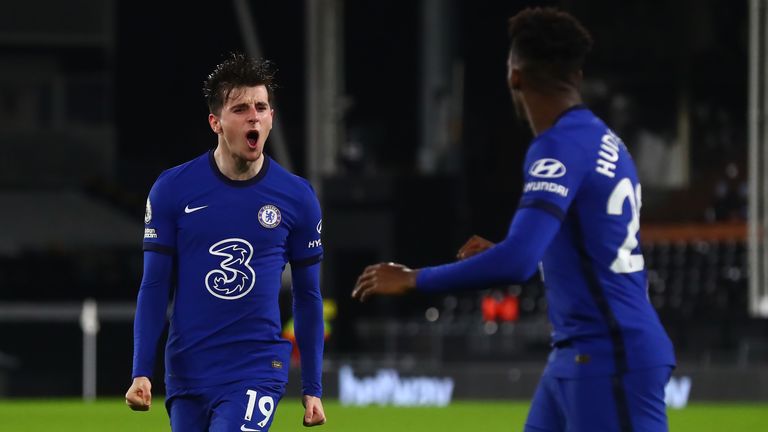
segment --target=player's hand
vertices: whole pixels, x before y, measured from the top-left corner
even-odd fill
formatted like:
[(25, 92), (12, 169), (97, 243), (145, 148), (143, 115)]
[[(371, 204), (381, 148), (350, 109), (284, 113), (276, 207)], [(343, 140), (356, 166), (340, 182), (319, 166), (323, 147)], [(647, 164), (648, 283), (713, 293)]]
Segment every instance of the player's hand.
[(462, 260), (468, 258), (486, 250), (496, 245), (485, 238), (475, 235), (473, 235), (459, 250), (456, 256), (458, 260)]
[(326, 421), (323, 406), (320, 398), (308, 395), (304, 395), (302, 399), (302, 403), (305, 408), (303, 423), (304, 426), (309, 427), (323, 425)]
[(132, 384), (125, 396), (125, 402), (133, 411), (148, 411), (151, 406), (151, 383), (148, 377), (135, 377)]
[(416, 282), (417, 270), (413, 270), (400, 264), (392, 263), (382, 263), (366, 267), (362, 274), (358, 278), (355, 287), (352, 293), (352, 298), (359, 299), (362, 303), (369, 297), (375, 294), (380, 295), (401, 295), (415, 288)]

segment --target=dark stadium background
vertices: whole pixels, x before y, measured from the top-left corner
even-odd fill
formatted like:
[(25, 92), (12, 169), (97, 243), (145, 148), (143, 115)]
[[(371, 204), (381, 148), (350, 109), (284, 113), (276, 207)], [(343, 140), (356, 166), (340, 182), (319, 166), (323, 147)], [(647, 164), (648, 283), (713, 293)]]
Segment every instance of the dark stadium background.
[[(746, 202), (741, 190), (746, 180), (747, 70), (747, 3), (722, 0), (660, 2), (632, 1), (448, 1), (450, 24), (445, 35), (453, 58), (464, 61), (464, 85), (459, 144), (452, 150), (449, 167), (424, 176), (417, 161), (421, 137), (421, 8), (411, 1), (347, 0), (343, 5), (345, 125), (348, 139), (360, 142), (364, 155), (361, 161), (340, 160), (338, 173), (323, 179), (324, 243), (332, 267), (324, 270), (323, 291), (339, 307), (325, 355), (331, 368), (345, 362), (409, 364), (381, 347), (397, 346), (397, 352), (416, 364), (437, 359), (419, 344), (428, 307), (450, 317), (439, 361), (446, 365), (534, 362), (543, 364), (547, 349), (542, 287), (535, 280), (521, 288), (497, 287), (496, 294), (513, 293), (534, 306), (521, 310), (519, 321), (491, 333), (482, 318), (481, 299), (488, 291), (444, 297), (412, 297), (355, 305), (348, 298), (355, 278), (365, 265), (384, 258), (419, 266), (448, 261), (471, 233), (494, 239), (503, 237), (521, 191), (521, 164), (531, 132), (515, 119), (505, 83), (506, 19), (526, 5), (556, 5), (572, 12), (591, 29), (597, 43), (585, 69), (587, 104), (617, 129), (633, 152), (641, 129), (669, 142), (675, 134), (680, 104), (686, 102), (690, 112), (689, 184), (680, 187), (644, 186), (643, 226), (675, 223), (699, 226), (744, 223)], [(160, 171), (195, 157), (215, 145), (201, 93), (202, 81), (228, 51), (245, 49), (232, 2), (211, 2), (205, 5), (116, 0), (110, 49), (90, 43), (23, 42), (0, 38), (0, 60), (23, 71), (41, 58), (55, 65), (62, 76), (100, 76), (106, 78), (73, 86), (67, 113), (83, 124), (113, 126), (114, 164), (106, 171), (75, 180), (40, 172), (0, 176), (0, 191), (7, 193), (77, 190), (135, 222), (135, 242), (91, 248), (58, 243), (0, 254), (0, 302), (78, 302), (90, 297), (100, 302), (134, 302), (141, 275), (140, 234), (147, 191)], [(747, 314), (746, 252), (743, 238), (694, 242), (660, 239), (649, 245), (646, 255), (654, 274), (653, 299), (682, 359), (697, 365), (766, 365), (768, 354), (764, 340), (768, 324)], [(81, 333), (78, 323), (0, 322), (0, 396), (74, 395), (80, 391)], [(307, 174), (306, 56), (305, 3), (294, 0), (249, 2), (263, 53), (279, 67), (275, 108), (296, 173)], [(130, 322), (104, 322), (99, 333), (98, 393), (120, 395), (130, 381), (132, 338)], [(372, 235), (365, 247), (348, 248), (345, 230), (328, 230), (334, 219), (362, 213), (381, 217), (393, 226), (389, 247), (379, 243), (378, 226), (361, 227)], [(82, 0), (41, 13), (48, 20), (82, 20), (90, 3)], [(13, 113), (19, 103), (9, 89), (0, 85), (0, 113)], [(26, 159), (23, 151), (2, 155), (4, 167)], [(70, 162), (90, 172), (88, 158), (73, 154)], [(753, 353), (743, 354), (744, 341), (763, 341)], [(16, 4), (18, 15), (31, 20), (32, 12)], [(376, 323), (401, 330), (378, 332)], [(0, 134), (1, 147), (14, 135)], [(57, 146), (55, 132), (45, 146)], [(0, 129), (15, 130), (7, 119)], [(46, 229), (69, 230), (67, 224)]]

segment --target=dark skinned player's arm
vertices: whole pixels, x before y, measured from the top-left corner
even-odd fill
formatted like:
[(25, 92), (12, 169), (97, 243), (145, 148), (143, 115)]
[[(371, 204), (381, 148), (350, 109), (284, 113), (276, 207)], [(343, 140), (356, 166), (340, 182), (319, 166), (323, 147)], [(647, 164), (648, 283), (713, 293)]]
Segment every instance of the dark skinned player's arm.
[(533, 275), (547, 248), (560, 229), (562, 221), (555, 213), (546, 208), (534, 207), (522, 207), (516, 212), (506, 238), (493, 247), (465, 260), (438, 266), (424, 268), (419, 271), (416, 282), (416, 290), (423, 292), (443, 292), (464, 289), (482, 289), (495, 285), (519, 283), (525, 282)]

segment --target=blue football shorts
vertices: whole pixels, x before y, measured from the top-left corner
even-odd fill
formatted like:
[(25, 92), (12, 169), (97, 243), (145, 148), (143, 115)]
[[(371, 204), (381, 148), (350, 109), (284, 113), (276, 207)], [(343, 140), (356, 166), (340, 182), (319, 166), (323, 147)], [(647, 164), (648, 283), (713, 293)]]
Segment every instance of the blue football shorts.
[(672, 371), (672, 367), (664, 366), (629, 372), (620, 377), (614, 376), (579, 378), (559, 378), (546, 375), (542, 377), (534, 396), (524, 430), (528, 432), (592, 432), (596, 431), (609, 432), (664, 432), (668, 431), (664, 391)]
[(247, 432), (252, 431), (267, 432), (272, 424), (278, 404), (285, 392), (285, 384), (249, 380), (218, 386), (191, 388), (169, 388), (166, 404), (172, 431), (177, 432), (229, 432), (238, 431)]

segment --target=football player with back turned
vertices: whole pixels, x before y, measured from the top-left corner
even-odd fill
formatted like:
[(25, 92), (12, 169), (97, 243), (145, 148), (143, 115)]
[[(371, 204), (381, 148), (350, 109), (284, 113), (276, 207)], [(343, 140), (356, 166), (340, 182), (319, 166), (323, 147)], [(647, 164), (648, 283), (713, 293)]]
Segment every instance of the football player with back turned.
[(544, 281), (552, 326), (552, 352), (535, 393), (524, 430), (531, 432), (667, 431), (664, 389), (675, 363), (673, 347), (647, 296), (647, 278), (639, 242), (641, 190), (634, 164), (622, 140), (583, 104), (579, 89), (582, 78), (582, 64), (593, 43), (590, 34), (574, 17), (557, 9), (526, 9), (511, 18), (507, 81), (518, 116), (526, 120), (535, 136), (525, 158), (523, 194), (505, 239), (496, 245), (475, 235), (458, 251), (459, 262), (413, 270), (400, 264), (384, 263), (367, 267), (357, 280), (352, 296), (364, 300), (375, 295), (395, 295), (414, 290), (431, 293), (525, 282), (540, 267)]

